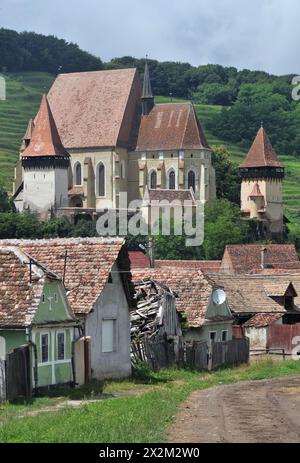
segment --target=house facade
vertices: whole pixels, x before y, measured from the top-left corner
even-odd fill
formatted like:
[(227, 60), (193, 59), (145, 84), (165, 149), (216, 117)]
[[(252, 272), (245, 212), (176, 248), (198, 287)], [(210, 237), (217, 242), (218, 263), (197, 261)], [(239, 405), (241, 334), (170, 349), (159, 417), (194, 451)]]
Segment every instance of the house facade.
[[(133, 200), (142, 200), (147, 185), (150, 189), (180, 190), (193, 189), (196, 200), (208, 203), (215, 198), (215, 172), (211, 162), (211, 152), (192, 104), (188, 103), (173, 103), (155, 104), (151, 86), (148, 66), (146, 63), (143, 86), (136, 69), (128, 69), (62, 74), (57, 77), (48, 94), (44, 96), (40, 110), (34, 121), (30, 121), (22, 143), (20, 157), (15, 170), (14, 195), (16, 207), (20, 210), (28, 208), (28, 185), (33, 190), (42, 190), (47, 179), (47, 200), (37, 197), (33, 208), (39, 212), (48, 213), (50, 203), (58, 215), (67, 215), (73, 220), (83, 209), (93, 217), (100, 209), (125, 207)], [(120, 193), (126, 193), (127, 197), (120, 205)]]
[(78, 323), (69, 305), (61, 279), (38, 262), (18, 247), (13, 247), (0, 246), (0, 253), (0, 351), (0, 358), (5, 360), (6, 354), (19, 347), (26, 344), (30, 345), (30, 356), (33, 388), (37, 388), (60, 384), (70, 384), (75, 382), (72, 347), (73, 342), (78, 336)]
[(127, 250), (124, 239), (116, 238), (107, 239), (103, 238), (74, 238), (70, 239), (36, 240), (7, 240), (5, 245), (14, 245), (28, 253), (61, 278), (66, 288), (68, 302), (73, 311), (80, 322), (82, 335), (90, 337), (91, 373), (92, 377), (97, 379), (125, 377), (131, 375), (130, 346), (130, 320), (129, 311), (134, 305), (133, 297), (134, 289), (131, 281), (130, 264)]

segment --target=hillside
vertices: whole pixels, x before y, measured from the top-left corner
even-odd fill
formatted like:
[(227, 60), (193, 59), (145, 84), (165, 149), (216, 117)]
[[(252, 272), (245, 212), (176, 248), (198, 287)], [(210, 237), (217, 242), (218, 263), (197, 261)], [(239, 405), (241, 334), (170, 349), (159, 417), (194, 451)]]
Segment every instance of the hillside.
[[(26, 73), (16, 73), (6, 75), (7, 81), (7, 101), (0, 101), (0, 184), (4, 185), (10, 192), (12, 184), (14, 164), (18, 158), (18, 152), (22, 137), (26, 129), (27, 123), (29, 118), (34, 116), (39, 106), (41, 95), (47, 92), (50, 87), (53, 80), (54, 76), (47, 73), (30, 72)], [(285, 166), (286, 172), (286, 178), (284, 182), (284, 201), (288, 218), (300, 226), (300, 190), (299, 186), (300, 178), (300, 162), (295, 156), (279, 155)], [(221, 111), (222, 106), (218, 105), (210, 105), (196, 104), (195, 106), (201, 122), (204, 127), (210, 145), (224, 145), (230, 150), (233, 162), (238, 165), (245, 155), (246, 151), (241, 148), (237, 145), (231, 144), (213, 136), (206, 126), (215, 114)], [(170, 97), (157, 97), (155, 101), (160, 102), (170, 101)], [(173, 98), (172, 102), (184, 100)]]

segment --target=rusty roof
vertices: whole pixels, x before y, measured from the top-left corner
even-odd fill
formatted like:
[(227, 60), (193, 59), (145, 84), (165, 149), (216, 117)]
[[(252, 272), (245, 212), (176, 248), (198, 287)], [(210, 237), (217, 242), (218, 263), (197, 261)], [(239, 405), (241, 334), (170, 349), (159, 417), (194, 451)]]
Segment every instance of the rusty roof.
[(165, 103), (161, 104), (156, 104), (148, 115), (142, 115), (141, 120), (137, 143), (136, 151), (169, 150), (192, 149), (192, 150), (209, 149), (209, 147), (197, 116), (191, 103)]
[[(58, 279), (58, 277), (44, 267), (25, 252), (19, 248), (14, 246), (0, 246), (0, 326), (14, 327), (23, 326), (21, 327), (29, 326), (33, 321), (43, 292), (44, 284), (47, 279)], [(31, 268), (31, 282), (30, 279), (30, 267), (29, 265), (30, 259), (32, 263)]]
[(149, 279), (153, 280), (170, 288), (177, 295), (176, 304), (177, 310), (184, 313), (186, 317), (188, 327), (193, 328), (201, 327), (205, 322), (205, 316), (212, 290), (214, 285), (208, 276), (204, 275), (200, 270), (194, 269), (172, 268), (166, 268), (132, 269), (134, 283)]
[(39, 111), (35, 120), (34, 127), (28, 147), (22, 152), (22, 157), (30, 157), (59, 156), (68, 157), (69, 155), (63, 146), (48, 102), (47, 97), (43, 95)]
[(271, 268), (279, 268), (283, 269), (296, 268), (300, 269), (300, 263), (294, 244), (241, 244), (239, 245), (226, 245), (220, 269), (221, 272), (227, 270), (227, 265), (229, 264), (230, 269), (228, 270), (234, 273), (254, 273), (254, 269), (258, 269), (261, 268), (261, 254), (263, 249), (266, 248), (265, 257), (265, 266)]
[(240, 164), (239, 168), (264, 167), (283, 167), (282, 163), (278, 160), (277, 156), (265, 131), (263, 127), (261, 127), (258, 132), (254, 141), (244, 161)]
[(63, 143), (67, 149), (76, 148), (84, 148), (126, 146), (136, 143), (134, 131), (138, 125), (137, 117), (138, 117), (141, 93), (141, 83), (136, 69), (118, 69), (111, 70), (62, 74), (58, 75), (49, 92), (48, 97), (55, 120)]
[(127, 284), (129, 295), (127, 292), (128, 301), (133, 294), (133, 285), (131, 289), (131, 282), (130, 265), (124, 238), (65, 238), (67, 239), (31, 240), (6, 240), (0, 241), (0, 244), (13, 245), (17, 246), (24, 251), (28, 253), (60, 277), (64, 276), (65, 259), (67, 253), (67, 259), (65, 277), (65, 285), (68, 291), (67, 294), (70, 305), (75, 314), (81, 315), (88, 314), (93, 308), (106, 284), (110, 273), (114, 264), (118, 261), (118, 265), (122, 272), (121, 274), (125, 287)]

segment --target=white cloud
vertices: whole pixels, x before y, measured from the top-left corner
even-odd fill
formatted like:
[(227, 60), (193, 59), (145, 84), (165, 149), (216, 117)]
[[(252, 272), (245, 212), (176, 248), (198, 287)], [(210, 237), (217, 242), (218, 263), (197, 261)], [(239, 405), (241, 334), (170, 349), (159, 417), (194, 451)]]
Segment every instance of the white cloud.
[(253, 0), (249, 2), (237, 0), (175, 0), (171, 1), (153, 0), (149, 2), (139, 0), (84, 0), (68, 0), (63, 3), (59, 0), (0, 0), (1, 26), (19, 30), (32, 30), (46, 34), (54, 34), (69, 41), (77, 42), (82, 48), (95, 54), (106, 60), (117, 56), (130, 55), (141, 57), (148, 53), (151, 58), (190, 62), (195, 65), (206, 63), (215, 63), (235, 66), (239, 68), (261, 69), (278, 74), (295, 73), (299, 72), (298, 55), (300, 4), (295, 0)]

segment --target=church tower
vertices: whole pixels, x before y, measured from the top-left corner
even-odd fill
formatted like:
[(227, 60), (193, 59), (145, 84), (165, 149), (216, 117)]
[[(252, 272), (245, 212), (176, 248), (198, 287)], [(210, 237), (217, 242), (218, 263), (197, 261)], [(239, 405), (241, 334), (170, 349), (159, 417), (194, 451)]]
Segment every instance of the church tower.
[(239, 167), (241, 182), (241, 210), (243, 217), (251, 219), (255, 219), (261, 223), (261, 232), (264, 237), (280, 236), (284, 232), (283, 217), (282, 182), (284, 175), (284, 170), (283, 166), (279, 160), (263, 127), (261, 127), (258, 132), (254, 141), (245, 159)]
[(24, 170), (24, 186), (23, 195), (24, 209), (29, 209), (38, 212), (42, 218), (47, 218), (48, 213), (52, 208), (68, 206), (68, 179), (69, 155), (63, 146), (46, 96), (44, 94), (35, 122), (30, 138), (29, 143), (21, 154), (22, 165)]
[(154, 106), (154, 98), (151, 85), (149, 69), (147, 60), (146, 60), (144, 72), (143, 85), (141, 101), (142, 99), (142, 114), (147, 116), (150, 112)]

